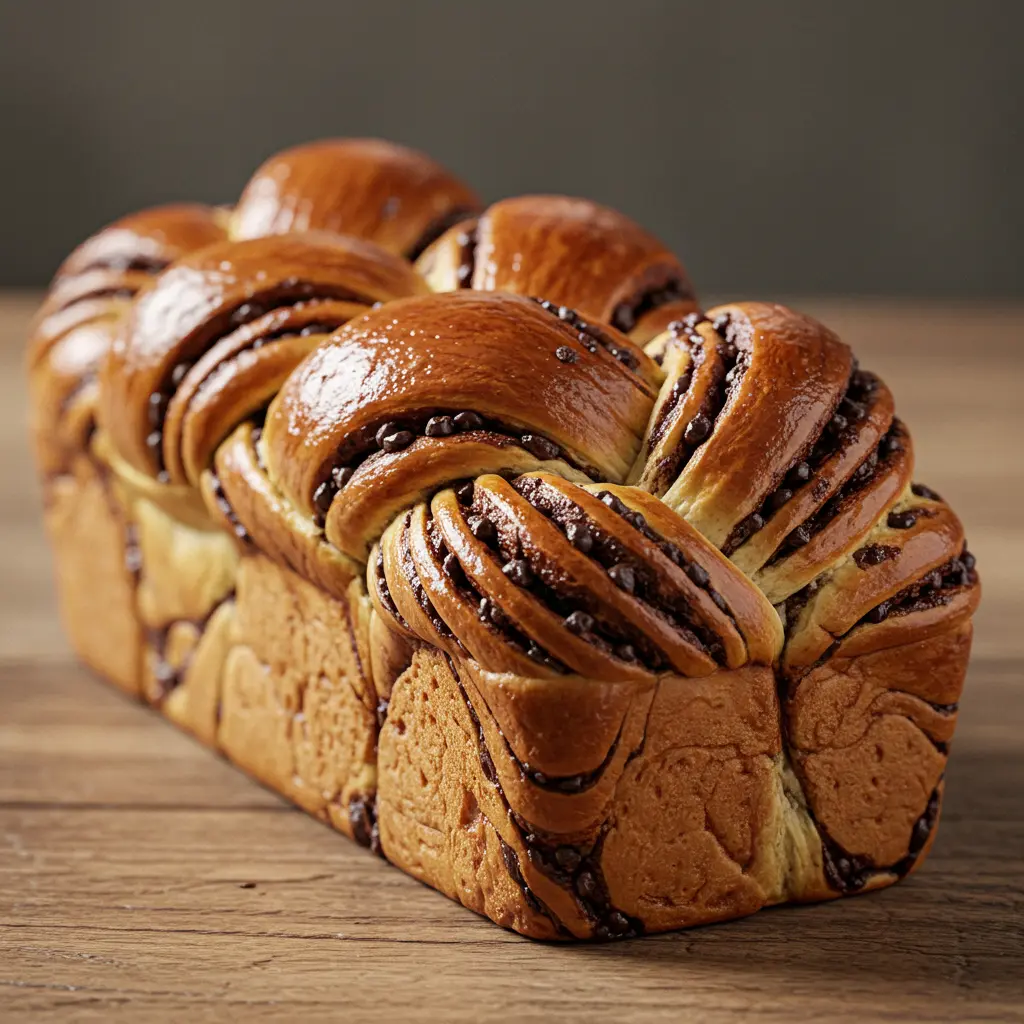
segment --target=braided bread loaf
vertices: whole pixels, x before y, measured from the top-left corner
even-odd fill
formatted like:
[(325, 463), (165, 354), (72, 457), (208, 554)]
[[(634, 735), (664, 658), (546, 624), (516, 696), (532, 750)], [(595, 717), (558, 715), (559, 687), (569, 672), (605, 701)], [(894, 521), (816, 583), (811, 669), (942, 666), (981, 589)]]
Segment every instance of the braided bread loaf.
[[(959, 521), (936, 494), (912, 482), (912, 444), (889, 391), (826, 327), (781, 306), (745, 302), (701, 313), (680, 263), (626, 218), (586, 202), (545, 196), (506, 200), (477, 215), (473, 195), (426, 159), (376, 142), (315, 144), (271, 159), (231, 211), (161, 210), (96, 236), (61, 272), (40, 319), (31, 367), (39, 452), (67, 619), (81, 657), (303, 807), (463, 904), (531, 937), (607, 939), (735, 917), (784, 900), (815, 900), (889, 884), (916, 868), (932, 841), (980, 587)], [(110, 232), (129, 238), (100, 287), (81, 283)]]

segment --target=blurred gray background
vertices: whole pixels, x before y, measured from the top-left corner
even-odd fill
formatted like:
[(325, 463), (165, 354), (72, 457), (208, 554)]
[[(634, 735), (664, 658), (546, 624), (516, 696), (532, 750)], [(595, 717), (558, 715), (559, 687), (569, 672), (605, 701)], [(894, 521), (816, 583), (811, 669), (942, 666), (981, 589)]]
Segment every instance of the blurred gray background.
[(1023, 0), (793, 0), (689, 3), (664, 0), (375, 0), (176, 0), (164, 3), (111, 0), (0, 0), (0, 285), (42, 285), (68, 249), (101, 224), (137, 207), (182, 198), (229, 202), (261, 159), (285, 145), (327, 135), (382, 135), (426, 150), (469, 180), (489, 199), (524, 191), (557, 191), (588, 196), (625, 210), (677, 248), (702, 291), (756, 297), (822, 294), (1005, 297), (1024, 295)]

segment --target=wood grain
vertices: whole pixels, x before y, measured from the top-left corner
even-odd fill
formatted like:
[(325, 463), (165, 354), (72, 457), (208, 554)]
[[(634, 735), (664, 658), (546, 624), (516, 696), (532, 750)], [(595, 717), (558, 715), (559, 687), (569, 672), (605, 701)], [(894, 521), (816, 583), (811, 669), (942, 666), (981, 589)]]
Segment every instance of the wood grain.
[(807, 303), (858, 349), (862, 363), (885, 376), (915, 434), (920, 479), (943, 493), (966, 521), (985, 587), (972, 666), (950, 768), (946, 809), (934, 853), (920, 874), (887, 891), (825, 905), (774, 909), (734, 923), (607, 946), (553, 947), (521, 940), (453, 904), (281, 802), (146, 710), (123, 698), (72, 664), (55, 618), (46, 552), (26, 444), (21, 344), (35, 296), (6, 296), (0, 300), (0, 450), (3, 456), (0, 631), (0, 1020), (184, 1020), (568, 1021), (899, 1020), (1024, 1020), (1024, 611), (1024, 593), (1017, 578), (1024, 563), (1024, 463), (1019, 448), (1024, 435), (1024, 310)]

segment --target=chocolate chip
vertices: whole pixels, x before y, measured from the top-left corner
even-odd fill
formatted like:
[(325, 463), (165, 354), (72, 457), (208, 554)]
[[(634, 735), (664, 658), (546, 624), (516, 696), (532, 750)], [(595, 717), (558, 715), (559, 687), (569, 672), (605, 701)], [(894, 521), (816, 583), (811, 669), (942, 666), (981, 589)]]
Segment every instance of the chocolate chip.
[(492, 521), (482, 517), (478, 516), (469, 519), (469, 529), (475, 538), (485, 543), (491, 543), (496, 539), (497, 531)]
[(917, 516), (915, 512), (911, 510), (905, 510), (890, 513), (887, 518), (887, 524), (890, 528), (902, 530), (911, 528), (916, 524)]
[(338, 490), (343, 489), (348, 483), (354, 475), (355, 471), (353, 467), (349, 466), (342, 466), (335, 468), (332, 472), (332, 478), (335, 485)]
[(973, 571), (976, 565), (976, 560), (972, 553), (968, 551), (964, 551), (963, 555), (961, 556), (961, 560), (968, 571)]
[(324, 480), (315, 490), (313, 494), (312, 499), (315, 508), (322, 516), (326, 516), (337, 492), (330, 482)]
[(828, 426), (831, 431), (835, 433), (839, 433), (846, 429), (848, 425), (848, 420), (842, 413), (836, 412), (832, 417)]
[(171, 383), (176, 387), (181, 383), (193, 365), (191, 362), (186, 361), (178, 364), (172, 369), (171, 376)]
[(714, 590), (709, 590), (708, 592), (714, 604), (723, 612), (728, 612), (728, 606), (723, 596), (718, 592)]
[(771, 511), (776, 512), (788, 503), (793, 498), (793, 490), (784, 487), (776, 490), (769, 498), (767, 503)]
[(400, 423), (389, 421), (379, 427), (375, 434), (375, 440), (378, 447), (384, 447), (384, 440), (387, 436), (395, 434), (399, 432), (403, 429)]
[(800, 525), (793, 531), (789, 535), (786, 540), (788, 546), (792, 548), (802, 547), (810, 541), (812, 536), (809, 528), (805, 525)]
[(812, 471), (810, 465), (803, 461), (796, 464), (787, 474), (787, 478), (795, 483), (806, 483), (812, 477)]
[(633, 593), (636, 582), (635, 571), (631, 566), (625, 563), (617, 563), (608, 570), (608, 576), (622, 589), (629, 593)]
[(429, 419), (425, 427), (425, 435), (429, 437), (444, 437), (449, 436), (455, 432), (456, 428), (453, 418), (448, 415), (433, 416)]
[(856, 564), (862, 571), (877, 565), (899, 555), (900, 549), (896, 547), (883, 545), (869, 545), (854, 552), (853, 557)]
[(524, 434), (521, 439), (522, 446), (537, 458), (543, 461), (557, 459), (561, 454), (561, 449), (557, 445), (541, 435), (535, 434)]
[(478, 615), (481, 620), (486, 621), (490, 621), (495, 627), (500, 629), (507, 624), (508, 619), (499, 607), (492, 601), (486, 597), (481, 599), (478, 608)]
[(566, 535), (571, 544), (578, 550), (585, 554), (591, 551), (593, 544), (593, 537), (590, 531), (585, 525), (578, 523), (570, 523), (566, 529)]
[(528, 562), (524, 559), (513, 559), (506, 563), (502, 568), (503, 573), (516, 585), (526, 587), (533, 581), (533, 574)]
[(873, 455), (856, 469), (851, 478), (852, 482), (856, 484), (862, 484), (872, 476), (877, 466), (877, 456)]
[(670, 542), (665, 541), (660, 544), (661, 551), (676, 565), (685, 568), (686, 566), (686, 560), (679, 548)]
[(926, 499), (941, 502), (943, 500), (939, 494), (930, 488), (922, 484), (914, 483), (911, 488), (912, 492), (915, 496), (926, 498)]
[(710, 576), (704, 568), (693, 561), (685, 569), (687, 575), (693, 583), (700, 587), (706, 587), (710, 580)]
[(647, 524), (645, 516), (640, 512), (633, 510), (629, 510), (623, 513), (623, 518), (638, 530), (643, 531)]
[(151, 449), (159, 449), (162, 444), (162, 433), (159, 431), (151, 431), (146, 438), (146, 445)]
[(572, 323), (578, 320), (578, 317), (575, 311), (570, 308), (563, 305), (558, 308), (557, 313), (558, 317), (562, 320)]
[(759, 512), (754, 512), (744, 519), (740, 525), (740, 529), (744, 537), (748, 537), (763, 528), (765, 521)]
[(397, 432), (388, 434), (378, 441), (384, 452), (391, 453), (400, 451), (409, 447), (413, 442), (415, 438), (412, 432), (408, 430), (398, 430)]
[(712, 426), (710, 418), (704, 412), (699, 412), (690, 422), (687, 426), (684, 433), (684, 439), (687, 444), (693, 445), (697, 445), (704, 441), (710, 433)]
[(876, 624), (880, 623), (888, 617), (890, 606), (890, 602), (886, 601), (869, 611), (865, 617), (869, 623)]
[[(527, 656), (538, 663), (544, 664), (549, 660), (545, 651), (538, 645), (531, 640), (526, 650)], [(547, 780), (543, 773), (539, 772), (535, 774), (535, 780), (542, 785)]]
[(636, 653), (634, 647), (629, 644), (623, 644), (616, 647), (615, 651), (616, 657), (623, 661), (632, 662), (636, 660)]
[(575, 888), (579, 895), (586, 899), (592, 899), (596, 894), (598, 890), (597, 882), (591, 871), (584, 870), (575, 878)]
[(578, 635), (583, 635), (591, 632), (594, 626), (594, 617), (582, 610), (576, 610), (569, 615), (564, 621), (565, 628)]
[(456, 495), (458, 502), (464, 506), (470, 506), (474, 499), (474, 493), (475, 489), (472, 480), (462, 484), (456, 488)]
[(466, 411), (458, 413), (454, 416), (453, 421), (457, 429), (463, 432), (482, 429), (484, 424), (483, 418), (476, 413), (471, 411)]
[(882, 441), (880, 447), (884, 454), (892, 454), (901, 451), (903, 447), (902, 443), (899, 437), (895, 434), (890, 433), (885, 436)]
[(613, 312), (611, 320), (612, 325), (624, 333), (627, 333), (635, 327), (636, 322), (636, 318), (633, 310), (629, 303), (623, 302), (616, 306)]
[(632, 351), (628, 349), (609, 346), (608, 350), (612, 356), (624, 365), (631, 369), (635, 369), (638, 364), (638, 360), (636, 356)]
[(556, 358), (562, 363), (571, 364), (576, 362), (578, 358), (577, 354), (571, 347), (562, 345), (557, 348), (555, 354)]
[(620, 911), (612, 911), (607, 917), (604, 923), (609, 932), (614, 935), (622, 935), (631, 929), (628, 919)]
[(442, 566), (445, 573), (457, 586), (467, 586), (467, 581), (461, 565), (456, 556), (452, 553), (448, 553), (443, 559)]
[(579, 851), (570, 846), (559, 846), (555, 851), (554, 856), (556, 863), (563, 869), (569, 872), (574, 872), (579, 865), (582, 859)]
[(600, 500), (615, 512), (622, 515), (627, 509), (623, 502), (615, 495), (611, 492), (606, 491), (601, 493)]

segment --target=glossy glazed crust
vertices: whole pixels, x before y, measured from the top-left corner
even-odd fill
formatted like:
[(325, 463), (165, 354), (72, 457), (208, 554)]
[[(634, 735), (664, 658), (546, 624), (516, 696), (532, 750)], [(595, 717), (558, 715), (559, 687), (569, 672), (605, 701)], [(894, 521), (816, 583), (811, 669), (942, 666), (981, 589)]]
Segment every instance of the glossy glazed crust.
[(677, 319), (698, 308), (684, 267), (664, 245), (623, 214), (588, 200), (552, 195), (535, 195), (505, 199), (489, 207), (480, 215), (453, 227), (425, 252), (416, 265), (435, 291), (450, 291), (463, 288), (505, 292), (546, 299), (627, 332), (638, 344), (644, 344)]
[(332, 139), (301, 145), (272, 156), (257, 170), (244, 189), (232, 215), (231, 236), (240, 239), (316, 230), (358, 237), (374, 242), (391, 253), (413, 259), (452, 222), (474, 212), (480, 206), (476, 194), (447, 170), (422, 153), (383, 140), (369, 139)]
[(98, 372), (112, 341), (130, 307), (131, 299), (168, 265), (189, 252), (225, 238), (224, 215), (213, 207), (180, 204), (158, 207), (120, 219), (81, 244), (62, 264), (33, 324), (28, 356), (34, 436), (38, 460), (44, 472), (58, 472), (83, 448), (94, 423)]
[[(916, 868), (932, 843), (980, 587), (959, 521), (938, 495), (911, 483), (913, 448), (889, 393), (827, 328), (778, 305), (742, 303), (686, 317), (642, 351), (623, 334), (553, 304), (478, 289), (431, 295), (405, 262), (366, 242), (298, 235), (223, 242), (181, 257), (138, 297), (107, 360), (98, 429), (69, 413), (64, 477), (48, 513), (82, 656), (266, 783), (410, 873), (497, 922), (537, 938), (615, 938), (735, 917), (781, 901), (821, 899), (889, 884)], [(529, 238), (551, 207), (491, 208), (496, 238)], [(559, 285), (535, 239), (535, 259), (523, 280)], [(595, 268), (594, 296), (618, 274)], [(94, 583), (104, 614), (86, 611)], [(119, 664), (95, 655), (118, 642)]]
[[(319, 339), (359, 310), (423, 288), (407, 263), (362, 240), (324, 235), (294, 235), (215, 244), (177, 262), (136, 302), (124, 334), (117, 338), (105, 363), (101, 419), (117, 450), (135, 469), (178, 483), (187, 479), (178, 427), (204, 384), (241, 419), (260, 408)], [(235, 424), (217, 417), (208, 424), (216, 433), (197, 439), (203, 455), (192, 455), (192, 471), (201, 471), (213, 448)], [(227, 373), (211, 379), (226, 361), (232, 364)], [(256, 338), (273, 342), (253, 351)], [(238, 374), (243, 380), (228, 391)], [(313, 334), (300, 333), (311, 323)]]
[(136, 578), (129, 551), (130, 518), (112, 491), (109, 468), (94, 453), (99, 372), (113, 340), (130, 310), (133, 299), (163, 268), (187, 253), (224, 238), (224, 214), (212, 207), (182, 204), (154, 208), (122, 219), (105, 228), (77, 248), (62, 265), (34, 323), (28, 356), (32, 438), (43, 483), (46, 528), (58, 560), (58, 594), (62, 617), (76, 650), (88, 665), (131, 692), (139, 691), (144, 632), (134, 612)]
[[(393, 514), (446, 483), (486, 472), (519, 471), (545, 465), (584, 481), (588, 475), (621, 480), (636, 455), (654, 394), (657, 367), (623, 337), (605, 330), (595, 342), (535, 302), (518, 297), (467, 292), (401, 300), (355, 320), (319, 349), (289, 379), (269, 409), (265, 430), (268, 470), (295, 507), (312, 515), (315, 493), (338, 469), (352, 469), (350, 481), (322, 509), (328, 539), (345, 553), (362, 560)], [(387, 424), (409, 434), (408, 443), (389, 451), (375, 439)], [(444, 417), (453, 421), (445, 433), (431, 433), (430, 420)], [(473, 416), (475, 427), (462, 428), (464, 413)]]

